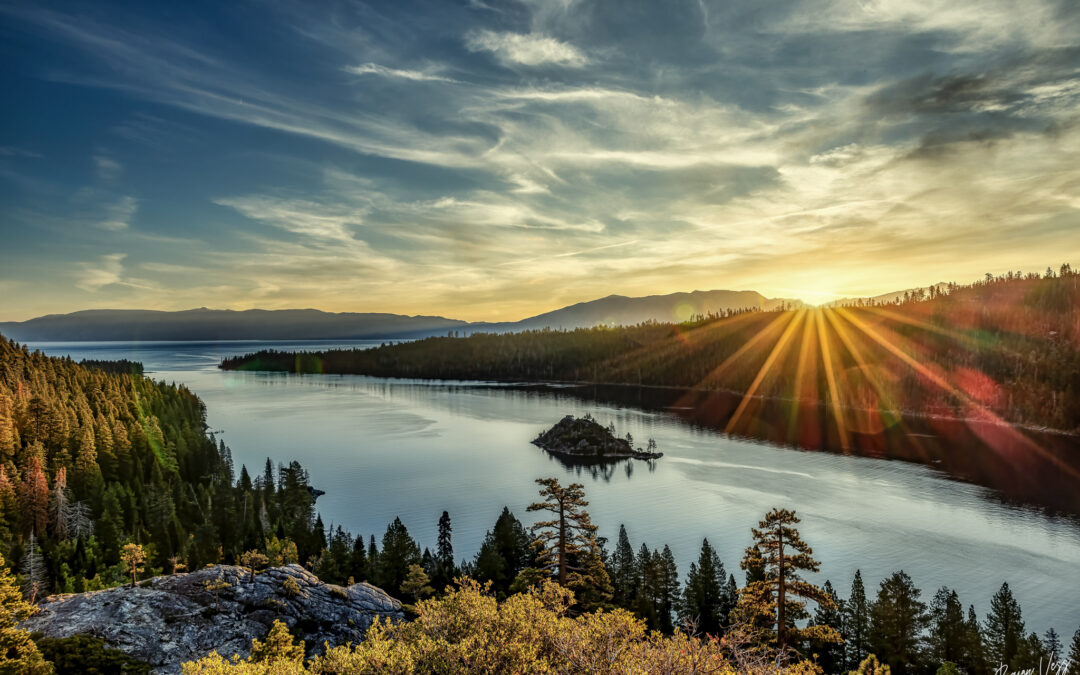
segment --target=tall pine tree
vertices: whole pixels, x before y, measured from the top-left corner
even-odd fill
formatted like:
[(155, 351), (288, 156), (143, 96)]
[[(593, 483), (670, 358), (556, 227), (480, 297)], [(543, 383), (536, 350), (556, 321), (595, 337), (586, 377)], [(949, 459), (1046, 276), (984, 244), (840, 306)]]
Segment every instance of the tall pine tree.
[(922, 637), (927, 621), (926, 606), (919, 598), (921, 592), (904, 571), (897, 571), (881, 582), (876, 600), (870, 609), (869, 639), (871, 651), (897, 675), (918, 672), (923, 665)]
[(849, 595), (844, 607), (844, 629), (843, 636), (846, 647), (846, 668), (850, 670), (856, 670), (869, 654), (869, 634), (870, 608), (860, 570), (856, 570)]
[(748, 584), (740, 594), (738, 610), (741, 616), (761, 626), (766, 632), (765, 638), (776, 645), (780, 653), (807, 640), (839, 642), (842, 638), (832, 627), (812, 625), (800, 628), (795, 622), (810, 618), (805, 601), (811, 600), (830, 608), (836, 607), (833, 599), (822, 589), (804, 580), (801, 572), (818, 572), (820, 565), (813, 557), (813, 552), (794, 526), (800, 522), (794, 511), (783, 509), (772, 509), (752, 532), (754, 544), (747, 548), (741, 566), (745, 571), (761, 570), (763, 578)]
[(1020, 607), (1006, 581), (991, 599), (990, 610), (985, 621), (983, 634), (986, 654), (992, 668), (996, 668), (1004, 665), (1013, 669), (1015, 660), (1021, 648), (1021, 642), (1025, 637), (1025, 627)]

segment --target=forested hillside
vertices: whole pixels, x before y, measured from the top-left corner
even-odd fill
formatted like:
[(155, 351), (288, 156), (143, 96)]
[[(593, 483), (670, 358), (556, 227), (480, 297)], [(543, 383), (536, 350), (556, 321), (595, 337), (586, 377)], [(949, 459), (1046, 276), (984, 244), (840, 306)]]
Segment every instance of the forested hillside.
[[(244, 469), (235, 481), (228, 449), (206, 433), (204, 404), (188, 389), (129, 374), (129, 363), (117, 368), (84, 367), (68, 359), (50, 358), (0, 337), (0, 554), (19, 571), (29, 599), (53, 592), (89, 590), (123, 582), (133, 566), (169, 571), (232, 560), (239, 552), (262, 545), (267, 537), (282, 536), (294, 541), (305, 558), (321, 545), (313, 539), (313, 502), (305, 472), (296, 462), (275, 471), (268, 461), (264, 474), (253, 481)], [(125, 544), (141, 545), (146, 562), (121, 561)]]
[(856, 412), (839, 413), (838, 423), (859, 431), (881, 426), (902, 413), (1000, 421), (1074, 431), (1080, 428), (1080, 274), (1064, 265), (1043, 275), (1010, 273), (962, 286), (953, 284), (907, 294), (888, 305), (857, 301), (854, 306), (769, 312), (746, 311), (707, 316), (683, 324), (642, 324), (630, 327), (472, 335), (466, 338), (432, 338), (371, 349), (296, 354), (266, 351), (224, 361), (221, 368), (316, 373), (349, 373), (397, 377), (612, 383), (732, 391), (745, 397), (729, 426), (753, 414), (753, 401), (766, 397), (793, 400)]

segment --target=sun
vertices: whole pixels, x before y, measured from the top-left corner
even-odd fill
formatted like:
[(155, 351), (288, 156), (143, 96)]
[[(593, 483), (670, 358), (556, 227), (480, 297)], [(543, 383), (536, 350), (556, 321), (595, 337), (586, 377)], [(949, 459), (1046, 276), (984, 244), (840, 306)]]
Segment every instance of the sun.
[(846, 296), (836, 291), (835, 287), (826, 283), (801, 284), (796, 288), (789, 288), (779, 289), (785, 296), (789, 296), (802, 301), (808, 305), (815, 306), (822, 306)]

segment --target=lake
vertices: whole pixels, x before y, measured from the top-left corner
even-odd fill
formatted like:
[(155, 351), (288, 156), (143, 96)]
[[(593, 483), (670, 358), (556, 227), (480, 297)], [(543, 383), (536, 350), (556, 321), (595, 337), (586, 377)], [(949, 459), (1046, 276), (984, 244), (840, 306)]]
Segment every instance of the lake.
[[(535, 478), (545, 476), (584, 483), (594, 523), (612, 543), (624, 522), (634, 547), (670, 545), (684, 574), (706, 536), (739, 582), (744, 578), (737, 564), (759, 519), (774, 506), (796, 509), (803, 522), (799, 528), (823, 566), (817, 581), (830, 579), (844, 598), (858, 567), (872, 596), (880, 580), (898, 568), (910, 574), (928, 602), (939, 585), (949, 585), (983, 617), (993, 593), (1007, 580), (1021, 604), (1029, 631), (1043, 632), (1052, 625), (1066, 641), (1080, 623), (1080, 524), (1076, 519), (1004, 502), (989, 488), (953, 480), (933, 468), (912, 463), (788, 448), (730, 437), (691, 423), (675, 412), (596, 401), (557, 387), (532, 388), (470, 382), (390, 380), (371, 377), (224, 372), (215, 368), (221, 358), (263, 349), (312, 350), (371, 345), (381, 341), (344, 342), (30, 343), (48, 354), (97, 359), (141, 360), (151, 378), (186, 384), (206, 402), (210, 428), (231, 447), (237, 470), (244, 463), (254, 476), (269, 456), (275, 463), (299, 460), (309, 472), (314, 486), (327, 492), (317, 502), (324, 522), (379, 539), (389, 522), (398, 515), (421, 545), (434, 548), (437, 520), (444, 509), (451, 513), (456, 556), (471, 557), (505, 504), (528, 525), (533, 519), (524, 509), (536, 496)], [(654, 462), (632, 461), (598, 471), (564, 466), (529, 441), (567, 414), (586, 414), (643, 444), (652, 437), (666, 456)]]

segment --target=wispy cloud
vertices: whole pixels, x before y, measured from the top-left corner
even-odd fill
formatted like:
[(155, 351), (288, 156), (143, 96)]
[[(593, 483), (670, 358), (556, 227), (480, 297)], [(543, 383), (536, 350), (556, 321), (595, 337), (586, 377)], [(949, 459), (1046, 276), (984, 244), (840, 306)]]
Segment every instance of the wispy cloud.
[[(117, 231), (131, 246), (213, 251), (129, 266), (140, 274), (169, 274), (170, 296), (135, 295), (119, 260), (78, 267), (100, 294), (164, 303), (213, 304), (224, 287), (248, 304), (449, 313), (466, 318), (512, 318), (595, 296), (734, 286), (785, 295), (801, 284), (818, 295), (856, 287), (872, 293), (1080, 256), (1075, 231), (1080, 140), (1079, 12), (1061, 0), (1031, 0), (1022, 10), (1008, 0), (914, 0), (754, 2), (699, 0), (596, 2), (529, 0), (511, 5), (433, 3), (421, 18), (390, 5), (352, 4), (330, 14), (305, 5), (258, 5), (258, 24), (274, 31), (276, 59), (237, 58), (233, 36), (101, 10), (69, 14), (25, 3), (0, 10), (51, 50), (79, 55), (30, 73), (70, 86), (73, 98), (90, 88), (119, 93), (109, 146), (95, 153), (96, 192), (80, 201), (68, 197), (86, 186), (65, 184), (50, 192), (29, 186), (49, 179), (0, 160), (0, 173), (25, 194), (70, 208), (26, 208), (18, 213), (50, 212), (51, 222), (79, 224), (82, 250), (114, 251)], [(124, 150), (168, 157), (144, 173), (122, 168), (145, 165)]]
[(81, 263), (76, 278), (76, 286), (87, 291), (96, 292), (107, 286), (121, 283), (123, 271), (123, 261), (127, 254), (114, 253), (101, 256), (100, 261)]
[(126, 230), (130, 227), (131, 221), (138, 209), (138, 200), (131, 196), (124, 196), (117, 201), (106, 208), (106, 213), (105, 218), (96, 224), (102, 229), (115, 232), (119, 231)]
[(454, 79), (423, 71), (391, 68), (373, 63), (367, 63), (353, 66), (346, 66), (342, 69), (355, 75), (370, 75), (414, 81), (426, 81), (454, 83)]
[(554, 65), (572, 68), (581, 68), (588, 64), (589, 60), (584, 53), (574, 46), (546, 35), (538, 34), (526, 34), (483, 30), (468, 33), (465, 39), (466, 47), (472, 51), (484, 51), (491, 52), (504, 63), (528, 66)]
[(95, 154), (92, 159), (98, 178), (103, 181), (110, 182), (116, 179), (121, 173), (123, 169), (123, 165), (115, 159), (105, 154)]

